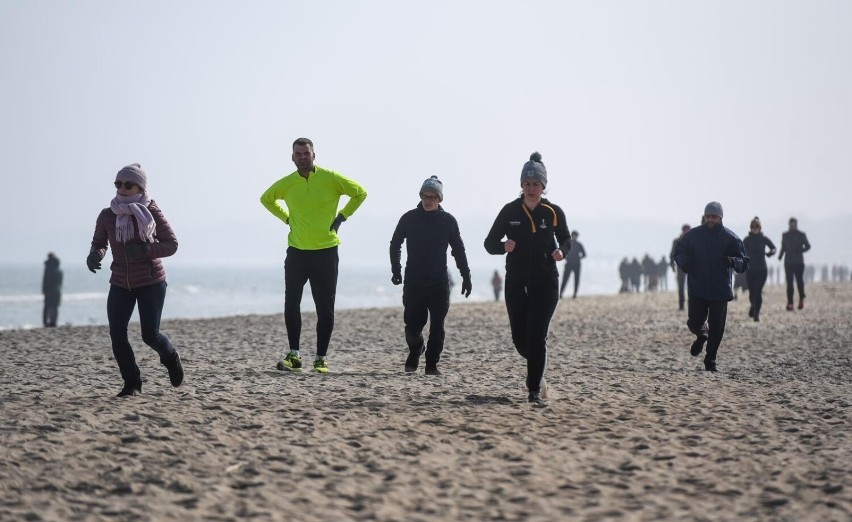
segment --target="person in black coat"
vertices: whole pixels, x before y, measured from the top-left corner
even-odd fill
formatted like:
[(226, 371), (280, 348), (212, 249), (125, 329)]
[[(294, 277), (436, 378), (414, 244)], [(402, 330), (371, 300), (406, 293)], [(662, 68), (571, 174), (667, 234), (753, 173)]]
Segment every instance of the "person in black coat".
[(58, 311), (61, 301), (61, 290), (63, 279), (63, 272), (59, 269), (60, 263), (59, 258), (51, 251), (43, 265), (45, 265), (42, 284), (42, 292), (44, 296), (43, 321), (43, 327), (56, 327), (58, 319)]
[(776, 253), (776, 249), (771, 240), (762, 233), (762, 226), (759, 218), (755, 217), (750, 224), (750, 232), (743, 240), (743, 244), (750, 261), (746, 277), (750, 303), (749, 316), (758, 322), (762, 305), (762, 292), (766, 282), (768, 273), (767, 268), (766, 258), (771, 257)]
[(733, 299), (732, 272), (743, 273), (748, 269), (749, 259), (738, 236), (722, 225), (723, 210), (720, 203), (714, 201), (706, 204), (702, 226), (690, 229), (675, 245), (675, 262), (687, 274), (688, 302), (688, 328), (697, 338), (691, 345), (690, 354), (697, 357), (707, 342), (707, 348), (704, 360), (705, 371), (717, 372), (717, 352), (725, 331), (727, 303)]
[[(471, 276), (464, 246), (456, 219), (439, 205), (443, 200), (443, 184), (435, 175), (423, 182), (420, 191), (420, 201), (416, 208), (403, 214), (394, 231), (390, 244), (391, 280), (394, 285), (403, 284), (403, 295), (405, 336), (409, 351), (405, 364), (405, 372), (417, 371), (420, 356), (426, 351), (426, 375), (442, 375), (437, 366), (443, 349), (445, 336), (444, 323), (450, 304), (450, 277), (448, 272), (446, 252), (449, 246), (462, 279), (462, 295), (468, 298), (472, 290)], [(404, 277), (401, 264), (401, 247), (405, 240), (407, 254)], [(428, 318), (430, 325), (428, 344), (424, 343), (422, 332)]]
[(547, 183), (547, 173), (540, 154), (535, 152), (523, 167), (520, 180), (522, 192), (520, 197), (508, 203), (500, 210), (484, 242), (484, 247), (489, 254), (506, 256), (505, 297), (513, 344), (518, 352), (527, 362), (528, 401), (543, 406), (547, 397), (544, 379), (547, 357), (547, 340), (550, 322), (559, 300), (559, 274), (557, 262), (562, 261), (571, 246), (570, 235), (562, 208), (542, 197)]
[(804, 273), (805, 267), (803, 254), (812, 248), (805, 233), (798, 229), (798, 223), (796, 217), (790, 217), (789, 222), (789, 230), (782, 234), (781, 247), (779, 254), (779, 260), (784, 260), (784, 264), (787, 287), (787, 310), (792, 312), (794, 291), (793, 282), (795, 278), (799, 296), (798, 309), (803, 309), (805, 296), (804, 287)]

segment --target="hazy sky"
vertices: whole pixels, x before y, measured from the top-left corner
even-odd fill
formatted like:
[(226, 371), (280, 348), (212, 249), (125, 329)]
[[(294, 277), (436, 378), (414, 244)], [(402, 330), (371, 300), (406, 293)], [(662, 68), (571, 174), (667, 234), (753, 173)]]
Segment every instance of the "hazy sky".
[(4, 195), (0, 211), (0, 261), (40, 262), (51, 249), (67, 263), (84, 263), (96, 217), (114, 195), (114, 172), (127, 163), (140, 162), (149, 174), (149, 190), (175, 228), (181, 244), (175, 262), (282, 261), (287, 229), (259, 204), (258, 197), (272, 182), (293, 171), (290, 145), (296, 137), (307, 136), (316, 144), (317, 163), (360, 181), (370, 194), (358, 213), (341, 228), (346, 255), (354, 261), (387, 263), (387, 245), (399, 215), (416, 204), (421, 181), (435, 173), (445, 183), (444, 207), (458, 218), (469, 253), (486, 258), (481, 242), (500, 206), (518, 195), (520, 168), (534, 149), (541, 152), (549, 173), (548, 198), (564, 207), (570, 228), (578, 228), (591, 255), (641, 255), (644, 244), (657, 257), (667, 251), (682, 222), (695, 222), (710, 199), (723, 202), (726, 226), (743, 235), (752, 216), (759, 215), (776, 243), (792, 214), (814, 242), (813, 259), (852, 261), (847, 222), (852, 220), (852, 1), (457, 1), (171, 2), (3, 0), (0, 4), (1, 111), (0, 160)]

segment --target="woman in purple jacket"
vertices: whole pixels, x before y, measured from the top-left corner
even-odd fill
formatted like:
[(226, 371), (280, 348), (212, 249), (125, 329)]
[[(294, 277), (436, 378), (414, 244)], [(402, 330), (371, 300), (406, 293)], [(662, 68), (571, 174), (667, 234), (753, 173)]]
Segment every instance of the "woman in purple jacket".
[(97, 219), (90, 252), (86, 261), (90, 272), (98, 270), (108, 247), (112, 249), (110, 287), (107, 303), (107, 311), (112, 349), (125, 384), (118, 397), (141, 394), (142, 379), (128, 337), (128, 325), (134, 309), (138, 302), (142, 339), (159, 354), (160, 361), (168, 370), (171, 384), (176, 387), (182, 383), (184, 377), (180, 356), (167, 337), (159, 331), (161, 315), (166, 293), (165, 272), (160, 258), (174, 255), (178, 246), (177, 239), (164, 215), (146, 192), (147, 177), (139, 164), (132, 164), (120, 169), (115, 178), (116, 195), (109, 208), (103, 209)]

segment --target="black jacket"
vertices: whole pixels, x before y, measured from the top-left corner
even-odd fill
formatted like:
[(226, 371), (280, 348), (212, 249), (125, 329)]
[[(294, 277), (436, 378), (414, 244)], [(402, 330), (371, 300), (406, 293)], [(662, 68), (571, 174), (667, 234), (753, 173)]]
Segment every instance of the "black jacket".
[(712, 300), (722, 300), (729, 301), (733, 300), (732, 281), (732, 270), (742, 274), (748, 269), (749, 259), (744, 250), (742, 241), (730, 230), (720, 224), (712, 229), (705, 224), (691, 229), (682, 236), (675, 246), (675, 261), (680, 268), (688, 274), (687, 283), (689, 296)]
[[(750, 259), (749, 266), (749, 271), (767, 271), (766, 257), (772, 257), (776, 252), (776, 247), (769, 238), (761, 233), (756, 234), (750, 233), (743, 240), (744, 249)], [(769, 251), (765, 251), (768, 247)]]
[(407, 256), (404, 279), (407, 284), (429, 285), (434, 284), (448, 284), (447, 247), (451, 247), (451, 253), (462, 278), (470, 278), (470, 272), (464, 246), (456, 219), (439, 205), (437, 210), (428, 213), (422, 208), (422, 204), (418, 203), (417, 207), (402, 215), (394, 231), (390, 244), (390, 257), (392, 273), (401, 273), (401, 246), (405, 240)]
[(503, 238), (514, 240), (516, 244), (514, 251), (506, 255), (506, 269), (507, 274), (528, 279), (559, 276), (557, 265), (551, 254), (558, 247), (566, 254), (571, 248), (570, 233), (566, 223), (565, 215), (560, 207), (543, 198), (538, 206), (532, 212), (525, 206), (521, 197), (503, 206), (496, 218), (485, 240), (484, 245), (487, 252), (494, 255), (506, 254)]
[[(779, 259), (784, 259), (784, 266), (791, 265), (804, 264), (803, 253), (808, 251), (811, 247), (805, 233), (797, 229), (782, 233), (781, 248), (779, 255)], [(786, 253), (786, 259), (783, 258)]]

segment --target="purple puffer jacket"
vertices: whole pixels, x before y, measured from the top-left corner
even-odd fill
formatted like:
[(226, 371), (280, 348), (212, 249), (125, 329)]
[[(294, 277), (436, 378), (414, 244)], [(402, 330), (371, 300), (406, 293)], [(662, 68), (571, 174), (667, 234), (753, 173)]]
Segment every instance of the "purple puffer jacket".
[[(105, 256), (107, 247), (111, 248), (113, 261), (110, 266), (111, 272), (110, 284), (127, 289), (131, 289), (159, 283), (165, 281), (165, 271), (160, 258), (171, 256), (177, 251), (178, 243), (175, 234), (161, 211), (152, 199), (148, 207), (156, 224), (154, 235), (154, 243), (146, 243), (147, 259), (130, 262), (126, 259), (125, 244), (116, 241), (116, 216), (110, 208), (103, 209), (97, 219), (90, 252), (97, 252), (101, 259)], [(131, 216), (136, 232), (134, 236), (127, 244), (143, 243), (138, 234), (138, 224), (135, 217)]]

